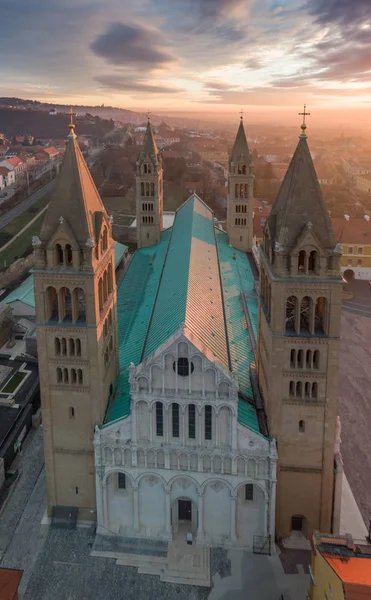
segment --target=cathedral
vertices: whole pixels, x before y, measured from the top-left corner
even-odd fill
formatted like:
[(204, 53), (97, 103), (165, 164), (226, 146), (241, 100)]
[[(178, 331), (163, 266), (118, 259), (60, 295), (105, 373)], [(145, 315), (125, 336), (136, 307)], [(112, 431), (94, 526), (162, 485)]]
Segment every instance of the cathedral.
[(36, 261), (34, 272), (38, 348), (49, 516), (60, 507), (74, 508), (80, 521), (95, 521), (100, 535), (169, 540), (179, 534), (191, 534), (198, 544), (252, 549), (256, 542), (289, 536), (294, 529), (308, 536), (312, 530), (332, 531), (333, 472), (342, 281), (339, 272), (340, 249), (336, 245), (309, 151), (304, 125), (292, 160), (266, 225), (259, 260), (260, 277), (253, 256), (253, 164), (242, 120), (230, 155), (226, 231), (216, 222), (212, 210), (194, 193), (178, 208), (172, 227), (163, 229), (163, 170), (150, 121), (138, 156), (136, 178), (137, 248), (119, 285), (116, 284), (112, 225), (81, 153), (71, 124), (63, 164), (35, 247)]

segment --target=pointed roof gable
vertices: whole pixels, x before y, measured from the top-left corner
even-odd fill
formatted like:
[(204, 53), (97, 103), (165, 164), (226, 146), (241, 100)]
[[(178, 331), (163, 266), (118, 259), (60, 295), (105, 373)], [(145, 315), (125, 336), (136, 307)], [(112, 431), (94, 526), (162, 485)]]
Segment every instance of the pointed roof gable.
[(267, 221), (267, 226), (274, 241), (279, 243), (285, 248), (292, 248), (308, 223), (312, 223), (313, 229), (319, 241), (324, 248), (333, 248), (335, 241), (330, 220), (307, 143), (307, 138), (306, 134), (300, 134), (298, 144)]
[(78, 243), (85, 244), (88, 238), (95, 238), (95, 213), (105, 213), (105, 209), (75, 137), (73, 130), (68, 137), (67, 145), (59, 175), (41, 228), (40, 237), (42, 242), (48, 241), (57, 228), (61, 216), (70, 226)]
[(250, 151), (249, 150), (243, 123), (243, 119), (241, 117), (240, 124), (238, 130), (233, 148), (230, 155), (230, 161), (232, 162), (239, 159), (243, 157), (250, 161), (252, 160)]
[(139, 158), (142, 159), (148, 156), (153, 160), (157, 162), (159, 158), (159, 153), (156, 142), (154, 136), (150, 120), (148, 118), (147, 128), (145, 134), (142, 148), (139, 155)]

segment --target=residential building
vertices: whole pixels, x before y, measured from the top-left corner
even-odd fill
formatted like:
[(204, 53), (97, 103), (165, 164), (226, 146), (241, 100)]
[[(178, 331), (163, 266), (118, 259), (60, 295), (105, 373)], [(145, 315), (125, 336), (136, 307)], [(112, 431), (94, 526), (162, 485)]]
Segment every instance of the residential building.
[(355, 278), (356, 279), (371, 280), (371, 220), (369, 215), (366, 215), (362, 218), (354, 218), (345, 214), (343, 218), (331, 218), (332, 226), (337, 242), (342, 245), (341, 268), (341, 272), (347, 280)]
[(27, 167), (26, 163), (18, 157), (11, 157), (13, 158), (8, 158), (0, 163), (0, 167), (4, 167), (12, 171), (14, 171), (15, 179), (16, 179), (22, 176)]
[(51, 160), (56, 160), (59, 156), (59, 152), (56, 148), (52, 147), (44, 147), (39, 153), (44, 155), (46, 159)]
[(345, 536), (324, 534), (315, 531), (312, 538), (312, 552), (310, 574), (311, 578), (309, 600), (368, 600), (371, 596), (371, 545), (355, 543), (349, 533)]
[(0, 163), (0, 175), (2, 176), (3, 186), (6, 187), (15, 183), (15, 173), (14, 169), (12, 170), (9, 168), (2, 166), (2, 163)]
[(355, 185), (356, 189), (363, 192), (367, 194), (371, 194), (371, 170), (370, 173), (366, 174), (356, 175), (354, 179), (355, 179)]

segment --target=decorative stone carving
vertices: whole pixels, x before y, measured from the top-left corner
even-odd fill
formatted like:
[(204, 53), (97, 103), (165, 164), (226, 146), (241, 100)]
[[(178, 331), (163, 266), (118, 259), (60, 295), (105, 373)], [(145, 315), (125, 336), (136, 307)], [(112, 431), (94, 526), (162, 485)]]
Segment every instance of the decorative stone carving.
[(178, 480), (178, 485), (184, 490), (188, 489), (190, 487), (190, 483), (187, 479), (183, 478), (182, 478)]
[(65, 220), (63, 216), (60, 216), (59, 218), (59, 222), (61, 225), (64, 224)]
[(32, 236), (32, 246), (35, 247), (40, 246), (42, 243), (39, 237), (37, 236)]
[(88, 248), (93, 248), (95, 245), (94, 240), (92, 238), (88, 238), (85, 244)]
[(157, 478), (153, 476), (150, 476), (146, 478), (146, 482), (152, 487), (157, 484), (158, 480)]
[(334, 248), (334, 254), (342, 254), (343, 252), (343, 245), (339, 243), (337, 243)]
[(311, 221), (309, 221), (307, 225), (308, 230), (311, 230), (313, 227), (313, 225)]
[(108, 218), (108, 222), (111, 227), (113, 224), (113, 215), (109, 215)]
[(283, 251), (284, 249), (283, 245), (280, 242), (276, 241), (275, 244), (274, 248), (275, 252), (277, 252), (278, 253)]

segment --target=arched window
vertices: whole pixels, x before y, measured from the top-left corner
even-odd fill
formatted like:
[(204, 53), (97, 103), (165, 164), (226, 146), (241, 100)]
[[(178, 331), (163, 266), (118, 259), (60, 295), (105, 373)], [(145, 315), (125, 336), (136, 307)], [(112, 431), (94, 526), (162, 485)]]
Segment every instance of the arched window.
[(100, 278), (99, 281), (98, 285), (99, 301), (99, 307), (100, 311), (102, 311), (104, 303), (103, 296), (103, 285), (102, 278)]
[(48, 287), (46, 291), (46, 304), (47, 320), (58, 320), (58, 298), (56, 289), (53, 287)]
[(153, 182), (151, 182), (151, 196), (154, 196), (155, 194), (155, 186)]
[(77, 372), (78, 383), (81, 384), (83, 384), (83, 373), (82, 369), (78, 369)]
[(70, 266), (73, 263), (73, 259), (72, 248), (70, 244), (67, 244), (65, 247), (65, 251), (66, 265)]
[(179, 420), (179, 404), (175, 403), (173, 404), (172, 405), (172, 437), (175, 438), (179, 438), (180, 433)]
[(156, 436), (158, 437), (162, 437), (163, 435), (163, 404), (160, 402), (156, 402)]
[(299, 252), (298, 263), (298, 271), (301, 272), (305, 272), (306, 264), (306, 252), (303, 250)]
[(305, 431), (305, 424), (304, 420), (300, 420), (299, 423), (299, 432), (304, 433)]
[(308, 263), (308, 271), (311, 275), (312, 274), (317, 272), (317, 267), (318, 255), (316, 251), (311, 251), (309, 256)]
[(240, 213), (240, 205), (236, 205), (236, 213)]
[(196, 437), (196, 408), (194, 404), (192, 404), (188, 406), (188, 438), (191, 439), (195, 439)]
[(148, 174), (151, 174), (152, 173), (152, 169), (150, 165), (149, 166), (148, 164), (147, 169)]
[(72, 302), (71, 293), (69, 289), (65, 287), (60, 289), (59, 295), (60, 305), (59, 317), (60, 321), (72, 321)]
[(326, 298), (322, 297), (318, 297), (316, 301), (315, 310), (315, 333), (326, 333), (327, 329), (327, 306), (328, 306)]
[(312, 383), (311, 397), (315, 399), (317, 399), (318, 395), (318, 384), (319, 383), (316, 382)]
[(78, 337), (76, 340), (76, 354), (77, 356), (81, 356), (81, 341)]
[(144, 164), (143, 171), (144, 169), (144, 174), (147, 174), (147, 164)]
[(113, 277), (112, 272), (113, 274), (112, 268), (112, 264), (110, 263), (108, 267), (108, 290), (109, 294), (112, 292), (113, 288)]
[(141, 182), (141, 196), (145, 196), (145, 189), (144, 182)]
[(66, 356), (67, 354), (67, 343), (66, 338), (62, 338), (61, 341), (61, 352), (63, 356)]
[(290, 397), (294, 397), (295, 395), (295, 383), (294, 381), (290, 381), (289, 388), (289, 393)]
[(317, 349), (313, 354), (313, 368), (318, 369), (319, 369), (319, 352)]
[(296, 351), (295, 349), (291, 349), (290, 354), (290, 366), (293, 368), (297, 367), (296, 366)]
[(189, 376), (190, 371), (193, 372), (194, 368), (194, 367), (193, 363), (189, 363), (188, 358), (182, 357), (177, 361), (173, 363), (173, 370), (177, 372), (177, 374), (183, 377)]
[(242, 198), (244, 197), (244, 184), (240, 184), (240, 186), (239, 197)]
[(311, 393), (311, 386), (310, 382), (305, 382), (305, 398), (309, 398)]
[(55, 353), (56, 355), (60, 355), (61, 353), (61, 345), (60, 340), (57, 336), (55, 339)]
[(103, 287), (104, 303), (107, 299), (108, 297), (108, 278), (107, 271), (105, 271), (103, 277)]
[(84, 290), (81, 288), (75, 288), (74, 293), (74, 314), (77, 321), (86, 322), (86, 302)]
[(65, 368), (63, 370), (63, 382), (65, 383), (69, 383), (69, 377), (68, 370), (69, 369)]
[(239, 185), (237, 184), (235, 184), (235, 198), (238, 198), (239, 196)]
[(302, 300), (300, 310), (300, 332), (302, 333), (310, 331), (310, 323), (311, 311), (312, 301), (310, 297), (304, 297)]
[(106, 251), (108, 247), (108, 235), (107, 228), (104, 228), (103, 234), (102, 236), (103, 246), (103, 250)]
[(58, 383), (61, 383), (63, 378), (62, 375), (62, 369), (58, 367), (56, 370), (57, 380)]
[(298, 368), (303, 368), (304, 364), (303, 358), (303, 354), (304, 354), (302, 349), (300, 349), (299, 351), (298, 349), (297, 360), (297, 364)]
[(296, 325), (298, 305), (298, 301), (295, 296), (291, 296), (287, 299), (286, 306), (286, 333), (296, 333)]
[(296, 385), (296, 394), (295, 394), (297, 398), (301, 398), (302, 396), (302, 382), (297, 382)]
[(244, 184), (244, 198), (247, 198), (248, 196), (248, 184)]
[(205, 440), (212, 440), (212, 408), (210, 405), (206, 405), (205, 408), (205, 413), (204, 432)]
[(146, 182), (146, 195), (147, 197), (150, 196), (150, 186), (149, 182)]
[(73, 338), (69, 338), (69, 355), (71, 356), (75, 356), (75, 340)]
[(64, 263), (64, 254), (62, 246), (60, 244), (56, 244), (55, 249), (55, 260), (57, 265), (63, 265)]
[(307, 369), (311, 369), (312, 367), (312, 352), (311, 350), (307, 350), (306, 355), (306, 367)]
[(71, 384), (73, 385), (77, 383), (77, 376), (76, 371), (73, 367), (73, 369), (71, 369)]

